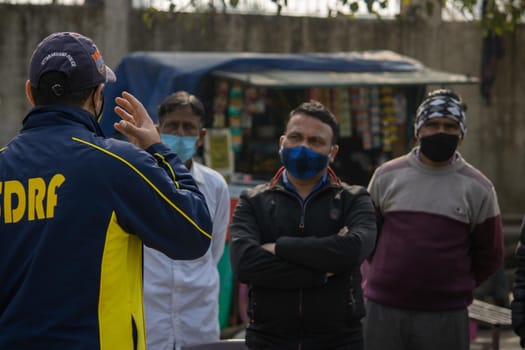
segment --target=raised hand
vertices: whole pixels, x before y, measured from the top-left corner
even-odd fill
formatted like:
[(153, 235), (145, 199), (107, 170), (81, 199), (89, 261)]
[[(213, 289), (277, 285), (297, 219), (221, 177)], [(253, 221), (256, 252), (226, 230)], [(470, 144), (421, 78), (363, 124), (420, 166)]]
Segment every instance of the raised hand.
[(124, 135), (134, 144), (139, 148), (146, 149), (156, 143), (160, 142), (160, 136), (154, 123), (142, 103), (130, 93), (124, 91), (121, 97), (116, 97), (115, 101), (117, 105), (114, 110), (116, 114), (120, 116), (122, 120), (114, 124), (115, 129)]

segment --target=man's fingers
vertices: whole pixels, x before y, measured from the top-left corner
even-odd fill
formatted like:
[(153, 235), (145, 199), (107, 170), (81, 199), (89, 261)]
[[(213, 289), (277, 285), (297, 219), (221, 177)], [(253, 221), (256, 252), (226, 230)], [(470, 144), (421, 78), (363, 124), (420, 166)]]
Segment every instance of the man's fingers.
[(131, 109), (132, 110), (127, 109), (133, 114), (142, 117), (142, 114), (146, 113), (145, 107), (143, 105), (137, 98), (128, 92), (124, 91), (122, 94), (123, 99), (128, 103)]
[(135, 110), (131, 102), (128, 100), (122, 97), (119, 96), (115, 98), (115, 100), (116, 104), (127, 111), (131, 113), (133, 113)]
[(114, 128), (121, 133), (126, 136), (129, 140), (136, 138), (140, 133), (140, 129), (136, 127), (136, 126), (129, 122), (124, 120), (122, 120), (114, 124)]
[(150, 122), (150, 118), (145, 108), (141, 102), (134, 96), (128, 92), (124, 91), (121, 97), (116, 97), (115, 101), (117, 104), (131, 115), (133, 116), (133, 121), (136, 126), (141, 126)]
[(138, 109), (142, 107), (143, 107), (142, 103), (134, 96), (128, 92), (127, 91), (123, 91), (122, 93), (122, 97), (130, 103), (130, 105), (132, 105), (134, 109)]
[(339, 236), (343, 236), (342, 237), (347, 235), (349, 231), (347, 227), (345, 226), (343, 227), (342, 227), (338, 233)]
[(114, 127), (119, 131), (125, 134), (126, 136), (129, 135), (131, 130), (134, 130), (132, 129), (136, 127), (131, 123), (130, 123), (124, 120), (121, 120), (121, 121), (114, 123)]
[(121, 119), (127, 121), (136, 125), (134, 117), (124, 109), (122, 107), (116, 106), (114, 109), (115, 113), (121, 117)]

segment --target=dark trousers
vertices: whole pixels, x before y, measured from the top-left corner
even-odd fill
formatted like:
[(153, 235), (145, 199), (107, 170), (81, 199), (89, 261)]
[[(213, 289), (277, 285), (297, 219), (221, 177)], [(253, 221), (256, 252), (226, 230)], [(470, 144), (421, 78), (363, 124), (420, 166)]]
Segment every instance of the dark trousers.
[(469, 332), (468, 312), (466, 308), (460, 310), (429, 312), (408, 310), (389, 307), (367, 300), (367, 315), (364, 321), (364, 350), (468, 350), (470, 345)]

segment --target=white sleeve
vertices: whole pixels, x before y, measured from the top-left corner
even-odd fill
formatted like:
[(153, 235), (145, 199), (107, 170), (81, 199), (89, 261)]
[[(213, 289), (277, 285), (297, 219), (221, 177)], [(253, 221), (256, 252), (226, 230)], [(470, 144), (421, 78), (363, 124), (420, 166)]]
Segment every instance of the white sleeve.
[(216, 265), (217, 265), (223, 253), (224, 249), (225, 241), (230, 219), (230, 197), (228, 188), (226, 182), (219, 182), (215, 192), (217, 197), (216, 200), (217, 206), (214, 215), (212, 219), (213, 223), (213, 235), (211, 245), (213, 259)]

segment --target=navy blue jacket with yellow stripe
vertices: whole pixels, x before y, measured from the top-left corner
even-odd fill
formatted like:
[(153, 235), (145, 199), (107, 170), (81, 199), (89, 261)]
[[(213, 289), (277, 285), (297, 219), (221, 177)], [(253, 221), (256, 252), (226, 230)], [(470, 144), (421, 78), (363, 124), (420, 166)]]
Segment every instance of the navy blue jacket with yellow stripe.
[(206, 253), (210, 242), (211, 222), (204, 198), (187, 170), (177, 156), (161, 143), (153, 145), (145, 152), (127, 142), (104, 138), (98, 124), (89, 112), (77, 108), (61, 106), (41, 106), (33, 108), (24, 121), (22, 131), (0, 151), (0, 350), (37, 349), (90, 349), (145, 349), (145, 339), (142, 297), (142, 243), (157, 249), (174, 259), (194, 259)]

